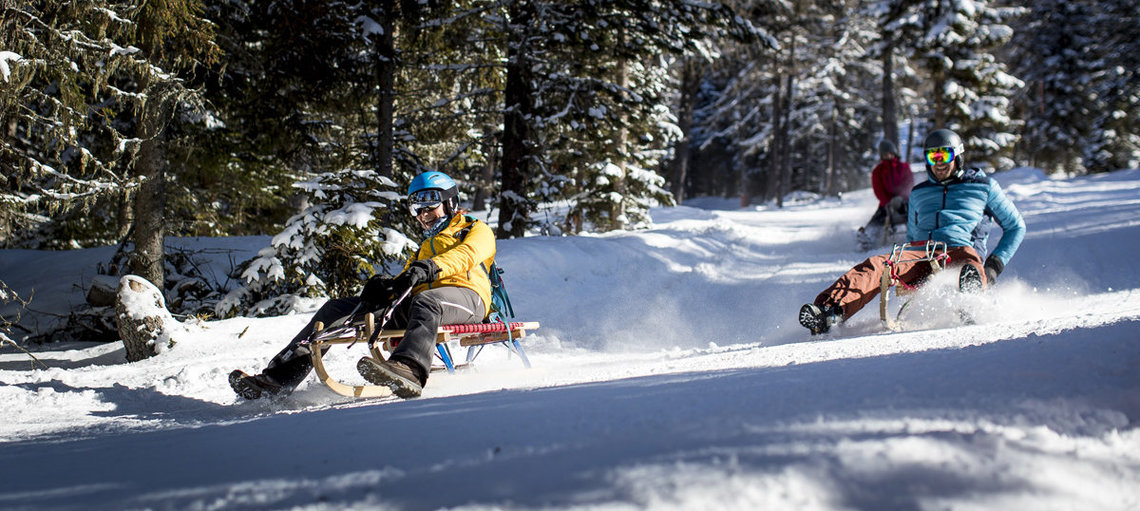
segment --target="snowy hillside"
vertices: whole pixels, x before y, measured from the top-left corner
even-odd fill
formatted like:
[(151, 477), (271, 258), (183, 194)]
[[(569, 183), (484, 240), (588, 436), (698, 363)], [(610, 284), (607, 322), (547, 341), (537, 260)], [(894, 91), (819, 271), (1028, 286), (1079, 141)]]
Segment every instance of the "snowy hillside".
[[(27, 355), (0, 347), (0, 468), (0, 509), (847, 509), (1140, 509), (1140, 272), (1133, 262), (1140, 248), (1140, 170), (1054, 181), (1029, 168), (998, 175), (1029, 226), (1025, 241), (990, 294), (969, 300), (958, 295), (944, 273), (912, 299), (905, 332), (886, 332), (872, 306), (830, 334), (812, 339), (794, 318), (799, 306), (869, 253), (854, 253), (852, 231), (869, 217), (875, 204), (869, 189), (846, 195), (843, 200), (805, 200), (784, 207), (734, 208), (731, 201), (705, 200), (653, 211), (655, 227), (647, 231), (500, 241), (499, 258), (519, 318), (543, 323), (524, 343), (534, 367), (529, 369), (497, 347), (483, 352), (472, 371), (433, 374), (421, 399), (356, 401), (336, 396), (312, 377), (292, 396), (280, 402), (243, 402), (225, 384), (230, 370), (258, 371), (307, 321), (307, 315), (185, 324), (174, 348), (152, 359), (127, 364), (120, 345), (67, 344), (34, 353), (49, 369), (33, 369)], [(34, 287), (42, 311), (83, 300), (71, 282), (89, 279), (109, 248), (63, 253), (0, 251), (0, 276), (21, 293)], [(265, 238), (181, 240), (180, 244), (232, 249), (239, 260), (264, 245)], [(364, 348), (330, 352), (330, 372), (347, 382), (363, 383), (353, 368)], [(959, 308), (973, 312), (977, 324), (964, 326), (956, 319)], [(226, 252), (214, 251), (219, 274), (225, 271)]]

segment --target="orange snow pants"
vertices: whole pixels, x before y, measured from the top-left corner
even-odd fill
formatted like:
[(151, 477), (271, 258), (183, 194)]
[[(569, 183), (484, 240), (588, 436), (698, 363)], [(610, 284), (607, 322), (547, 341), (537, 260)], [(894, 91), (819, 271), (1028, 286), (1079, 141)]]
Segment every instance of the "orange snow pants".
[[(850, 270), (817, 296), (814, 302), (817, 306), (838, 305), (844, 310), (844, 320), (848, 319), (877, 297), (880, 292), (881, 280), (884, 271), (888, 271), (886, 263), (890, 255), (885, 254), (870, 257)], [(895, 264), (897, 276), (904, 283), (911, 286), (921, 285), (932, 273), (931, 264), (926, 261), (907, 261), (903, 260)], [(972, 246), (949, 247), (946, 252), (949, 257), (948, 268), (959, 268), (966, 264), (974, 265), (982, 276), (983, 286), (987, 286), (982, 260)]]

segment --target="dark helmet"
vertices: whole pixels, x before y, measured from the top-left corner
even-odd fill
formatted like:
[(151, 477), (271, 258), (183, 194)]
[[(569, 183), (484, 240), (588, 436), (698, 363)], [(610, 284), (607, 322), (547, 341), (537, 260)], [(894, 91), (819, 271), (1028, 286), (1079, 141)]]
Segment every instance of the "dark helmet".
[[(450, 218), (458, 209), (458, 187), (455, 181), (444, 173), (436, 171), (428, 171), (414, 177), (408, 187), (408, 199), (413, 205), (417, 202), (432, 202), (427, 197), (437, 200), (443, 204), (446, 215)], [(431, 191), (437, 191), (437, 194), (425, 193)]]
[(937, 181), (932, 171), (932, 167), (931, 160), (928, 154), (932, 149), (949, 149), (949, 157), (953, 159), (956, 165), (955, 172), (948, 178), (958, 178), (965, 172), (964, 153), (964, 146), (960, 137), (953, 131), (946, 129), (939, 129), (930, 133), (926, 138), (923, 145), (924, 151), (924, 159), (926, 163), (926, 170), (928, 175), (932, 181)]
[(887, 153), (898, 156), (899, 153), (894, 143), (888, 140), (884, 140), (879, 141), (878, 150), (880, 154)]

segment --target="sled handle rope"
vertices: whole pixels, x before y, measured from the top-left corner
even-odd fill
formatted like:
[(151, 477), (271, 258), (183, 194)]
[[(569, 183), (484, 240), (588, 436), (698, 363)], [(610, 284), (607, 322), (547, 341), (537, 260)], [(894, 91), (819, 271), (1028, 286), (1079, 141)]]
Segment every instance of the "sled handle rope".
[(370, 350), (374, 350), (376, 339), (376, 334), (383, 329), (383, 328), (391, 318), (399, 305), (411, 294), (413, 287), (409, 286), (399, 297), (395, 299), (385, 311), (381, 318), (378, 328), (374, 328), (370, 325), (367, 330), (371, 335), (368, 336), (368, 346)]
[[(880, 288), (880, 318), (889, 329), (895, 329), (898, 325), (897, 319), (892, 322), (888, 313), (890, 288), (897, 285), (901, 287), (900, 294), (914, 291), (916, 288), (901, 280), (899, 267), (900, 263), (908, 263), (929, 262), (933, 274), (944, 268), (950, 261), (945, 242), (928, 240), (894, 245), (891, 253), (885, 262), (885, 267), (881, 277)], [(899, 311), (900, 317), (906, 304)]]

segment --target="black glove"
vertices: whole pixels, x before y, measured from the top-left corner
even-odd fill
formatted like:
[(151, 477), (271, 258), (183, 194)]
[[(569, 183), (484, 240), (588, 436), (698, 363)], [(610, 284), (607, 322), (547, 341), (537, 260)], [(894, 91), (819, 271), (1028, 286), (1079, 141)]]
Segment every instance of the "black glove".
[(1004, 263), (997, 257), (991, 254), (987, 258), (984, 264), (984, 269), (988, 285), (995, 283), (998, 277), (1004, 269)]
[(393, 290), (397, 292), (401, 293), (405, 290), (434, 281), (438, 277), (439, 269), (437, 265), (430, 259), (414, 261), (404, 272), (397, 276), (393, 285)]
[(374, 306), (378, 306), (390, 303), (394, 297), (393, 295), (395, 278), (385, 275), (374, 275), (366, 282), (360, 295), (361, 300)]

